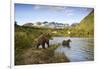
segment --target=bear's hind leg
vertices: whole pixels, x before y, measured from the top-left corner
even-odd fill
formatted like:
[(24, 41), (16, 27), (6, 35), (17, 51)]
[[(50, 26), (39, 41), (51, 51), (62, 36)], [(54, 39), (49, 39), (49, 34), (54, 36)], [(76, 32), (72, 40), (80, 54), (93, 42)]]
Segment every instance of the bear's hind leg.
[(45, 50), (45, 43), (43, 43), (42, 46)]

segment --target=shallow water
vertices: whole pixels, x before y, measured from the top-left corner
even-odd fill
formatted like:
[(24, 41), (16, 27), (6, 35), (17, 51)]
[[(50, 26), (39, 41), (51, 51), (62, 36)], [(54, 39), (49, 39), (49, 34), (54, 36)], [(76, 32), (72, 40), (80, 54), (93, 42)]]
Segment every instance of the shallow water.
[[(55, 52), (64, 53), (67, 58), (70, 58), (68, 59), (72, 62), (83, 61), (90, 61), (94, 60), (94, 39), (92, 38), (79, 38), (71, 37), (73, 38), (69, 37), (53, 37), (53, 40), (50, 40), (50, 44), (59, 44), (60, 45), (55, 51)], [(65, 47), (62, 46), (62, 41), (64, 40), (68, 40), (66, 39), (71, 39), (72, 42), (70, 44), (71, 48)]]

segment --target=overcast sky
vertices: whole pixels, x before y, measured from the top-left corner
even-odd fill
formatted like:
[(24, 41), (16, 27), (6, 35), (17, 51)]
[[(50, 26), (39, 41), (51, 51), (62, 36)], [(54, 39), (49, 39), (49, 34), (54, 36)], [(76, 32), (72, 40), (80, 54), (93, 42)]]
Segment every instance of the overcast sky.
[(15, 4), (15, 22), (16, 20), (19, 25), (23, 25), (24, 23), (33, 22), (31, 23), (39, 22), (43, 22), (45, 21), (52, 22), (67, 23), (71, 25), (73, 23), (78, 23), (86, 16), (94, 9), (92, 8), (79, 7), (75, 7), (61, 6), (53, 6), (41, 5), (27, 4)]

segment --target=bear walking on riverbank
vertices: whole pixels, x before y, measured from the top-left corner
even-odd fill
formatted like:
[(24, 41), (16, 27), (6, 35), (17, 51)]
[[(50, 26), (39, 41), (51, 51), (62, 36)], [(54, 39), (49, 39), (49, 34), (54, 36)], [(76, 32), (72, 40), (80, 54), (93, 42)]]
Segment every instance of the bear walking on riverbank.
[(45, 33), (41, 34), (36, 40), (35, 38), (36, 46), (38, 49), (41, 44), (43, 49), (44, 47), (45, 49), (45, 45), (46, 43), (49, 48), (49, 40), (51, 37), (50, 33)]

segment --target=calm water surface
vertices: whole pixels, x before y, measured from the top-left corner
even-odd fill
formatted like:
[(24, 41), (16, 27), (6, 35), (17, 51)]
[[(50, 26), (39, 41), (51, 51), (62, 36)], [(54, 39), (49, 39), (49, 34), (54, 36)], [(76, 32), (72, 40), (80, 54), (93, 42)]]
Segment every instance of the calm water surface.
[[(50, 40), (50, 44), (59, 44), (60, 45), (55, 51), (55, 52), (64, 53), (67, 58), (69, 58), (69, 60), (73, 62), (80, 61), (90, 61), (94, 60), (94, 39), (92, 38), (79, 38), (71, 37), (73, 38), (69, 37), (53, 37), (53, 40)], [(63, 47), (62, 44), (63, 39), (64, 40), (68, 40), (66, 39), (71, 39), (72, 42), (70, 44), (71, 48)]]

